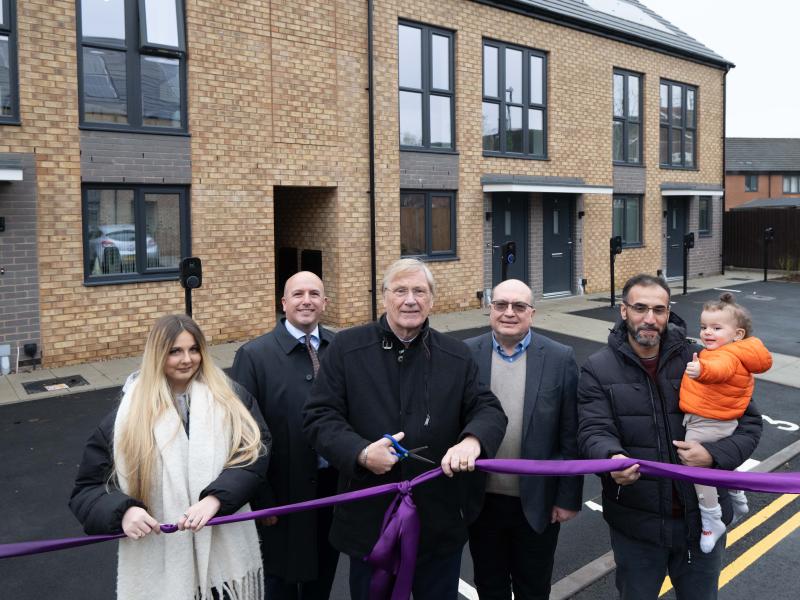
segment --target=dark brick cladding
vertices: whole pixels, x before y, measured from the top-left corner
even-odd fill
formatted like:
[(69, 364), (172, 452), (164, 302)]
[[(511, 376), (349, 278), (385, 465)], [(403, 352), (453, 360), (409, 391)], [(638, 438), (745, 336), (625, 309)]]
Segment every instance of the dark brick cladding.
[(40, 342), (38, 261), (37, 254), (37, 197), (35, 156), (31, 154), (13, 154), (23, 170), (23, 181), (0, 182), (0, 216), (5, 217), (5, 231), (0, 234), (0, 266), (5, 271), (0, 277), (0, 343), (12, 345), (12, 361), (15, 357), (17, 343)]
[(400, 152), (400, 189), (427, 189), (458, 190), (459, 156), (454, 154), (438, 154), (430, 152)]
[(93, 131), (82, 131), (80, 144), (81, 148), (81, 176), (83, 182), (143, 183), (148, 184), (190, 184), (191, 178), (190, 138), (186, 136), (175, 136)]

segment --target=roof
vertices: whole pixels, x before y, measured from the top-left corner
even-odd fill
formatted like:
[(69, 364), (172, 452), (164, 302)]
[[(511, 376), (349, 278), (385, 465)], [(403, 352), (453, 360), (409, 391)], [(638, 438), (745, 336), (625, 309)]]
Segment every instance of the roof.
[(796, 171), (800, 172), (800, 139), (794, 138), (732, 138), (726, 138), (725, 147), (725, 170), (731, 172)]
[(583, 29), (653, 49), (679, 55), (723, 68), (734, 67), (732, 63), (690, 36), (637, 0), (474, 0), (478, 2), (529, 14), (536, 17)]
[(765, 198), (752, 200), (732, 208), (730, 209), (731, 211), (742, 210), (764, 208), (800, 208), (800, 197), (786, 197), (782, 198)]

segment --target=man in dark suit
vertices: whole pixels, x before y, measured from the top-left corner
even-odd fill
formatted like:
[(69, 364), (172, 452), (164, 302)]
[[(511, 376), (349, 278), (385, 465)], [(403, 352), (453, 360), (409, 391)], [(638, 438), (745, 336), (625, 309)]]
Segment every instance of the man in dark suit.
[[(531, 289), (520, 280), (506, 280), (493, 289), (490, 317), (491, 332), (466, 341), (478, 365), (482, 384), (488, 384), (500, 401), (509, 420), (505, 436), (496, 457), (553, 460), (578, 458), (576, 393), (578, 374), (573, 349), (531, 331), (534, 310)], [(512, 589), (516, 600), (545, 599), (549, 597), (554, 558), (560, 524), (574, 517), (581, 508), (583, 477), (523, 477), (501, 474), (488, 474), (480, 513), (470, 528), (470, 549), (473, 560), (476, 586), (481, 600), (510, 600)]]
[[(255, 396), (273, 437), (273, 441), (266, 486), (254, 501), (254, 507), (263, 508), (309, 500), (336, 494), (337, 471), (312, 449), (303, 434), (301, 412), (319, 367), (319, 355), (325, 352), (334, 334), (318, 325), (327, 305), (322, 281), (311, 272), (298, 272), (286, 282), (282, 304), (285, 315), (272, 331), (245, 344), (236, 352), (231, 377)], [(327, 542), (333, 508), (328, 508), (265, 519), (259, 525), (265, 576), (266, 597), (272, 600), (326, 600), (329, 596), (338, 560), (338, 552)]]

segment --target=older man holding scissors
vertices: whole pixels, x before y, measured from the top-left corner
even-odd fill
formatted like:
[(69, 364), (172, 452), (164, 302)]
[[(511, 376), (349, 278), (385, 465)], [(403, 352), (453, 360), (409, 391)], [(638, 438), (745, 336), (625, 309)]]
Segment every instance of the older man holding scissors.
[[(503, 437), (507, 420), (499, 403), (488, 387), (479, 385), (478, 368), (465, 344), (429, 328), (427, 318), (432, 307), (435, 289), (433, 277), (424, 262), (404, 258), (388, 268), (382, 285), (386, 313), (379, 321), (339, 333), (329, 347), (304, 410), (304, 429), (311, 444), (339, 470), (340, 493), (413, 478), (439, 463), (447, 476), (433, 480), (413, 489), (413, 498), (418, 508), (421, 527), (417, 562), (412, 590), (415, 600), (457, 600), (461, 552), (468, 535), (464, 512), (464, 476), (453, 477), (454, 473), (473, 470), (477, 457), (493, 457)], [(384, 496), (336, 506), (330, 539), (334, 547), (350, 556), (350, 590), (353, 600), (368, 599), (372, 567), (362, 559), (374, 548), (390, 497)]]

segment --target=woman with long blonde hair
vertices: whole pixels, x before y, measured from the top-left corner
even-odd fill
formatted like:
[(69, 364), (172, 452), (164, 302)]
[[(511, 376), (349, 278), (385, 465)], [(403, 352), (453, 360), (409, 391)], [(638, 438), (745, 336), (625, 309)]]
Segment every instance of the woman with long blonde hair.
[[(119, 546), (117, 593), (118, 599), (201, 599), (262, 600), (263, 576), (257, 535), (253, 521), (203, 528), (210, 518), (250, 510), (248, 502), (262, 484), (268, 467), (269, 433), (252, 395), (229, 380), (213, 362), (201, 329), (186, 315), (167, 315), (156, 322), (146, 341), (140, 371), (127, 379), (119, 407), (104, 419), (88, 441), (69, 505), (88, 534), (126, 533)], [(169, 535), (160, 535), (160, 523), (176, 523), (180, 531)]]

